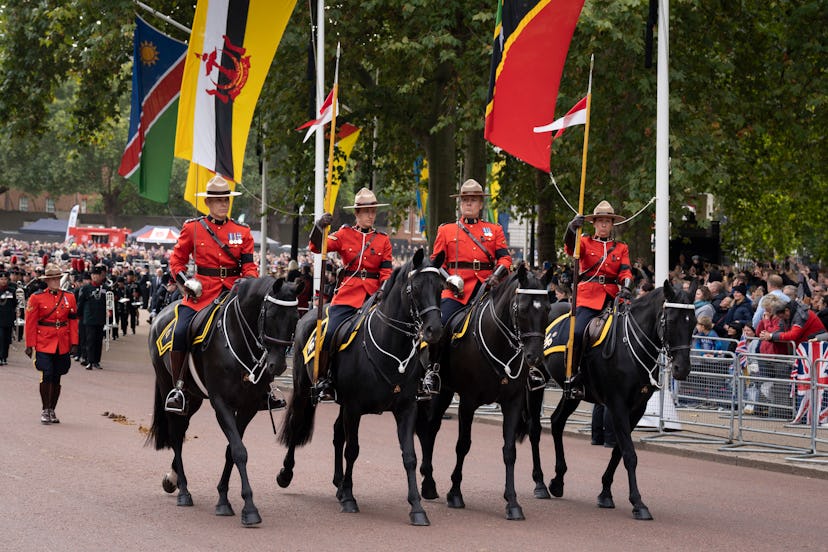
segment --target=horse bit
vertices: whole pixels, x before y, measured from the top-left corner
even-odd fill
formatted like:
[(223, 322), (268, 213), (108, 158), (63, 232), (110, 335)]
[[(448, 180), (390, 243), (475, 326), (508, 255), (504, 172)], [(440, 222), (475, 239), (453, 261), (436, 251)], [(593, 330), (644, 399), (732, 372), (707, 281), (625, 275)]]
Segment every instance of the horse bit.
[[(258, 329), (258, 334), (254, 332), (242, 314), (237, 295), (232, 298), (224, 309), (221, 324), (227, 346), (235, 360), (248, 372), (247, 378), (253, 385), (257, 384), (264, 372), (267, 354), (266, 344), (289, 347), (294, 343), (290, 340), (285, 340), (272, 337), (265, 333), (264, 324), (267, 302), (283, 307), (298, 307), (298, 300), (287, 301), (275, 298), (268, 293), (264, 298), (259, 314), (257, 323)], [(231, 304), (242, 329), (242, 338), (249, 357), (257, 361), (252, 368), (239, 357), (228, 335), (226, 319)], [(262, 352), (258, 358), (253, 347)], [(252, 337), (252, 346), (249, 337)]]
[[(669, 341), (667, 332), (666, 315), (666, 309), (670, 308), (690, 310), (695, 310), (695, 305), (665, 301), (662, 306), (662, 310), (658, 330), (659, 338), (661, 342), (660, 348), (649, 339), (637, 322), (625, 313), (624, 318), (624, 326), (625, 336), (622, 340), (629, 345), (630, 351), (637, 363), (647, 371), (650, 384), (656, 388), (661, 389), (660, 385), (653, 375), (658, 365), (658, 358), (665, 358), (664, 366), (672, 364), (673, 353), (680, 350), (689, 349), (691, 345), (671, 346), (667, 345)], [(651, 365), (640, 358), (629, 338), (630, 334), (654, 364)], [(650, 346), (658, 351), (656, 357), (649, 353)], [(630, 332), (630, 324), (634, 325), (637, 332)], [(647, 343), (643, 343), (638, 334), (642, 335)]]
[(514, 332), (498, 317), (494, 310), (492, 298), (487, 298), (488, 308), (500, 332), (507, 340), (515, 354), (505, 363), (498, 358), (490, 349), (481, 331), (483, 314), (487, 310), (486, 307), (481, 308), (478, 317), (476, 334), (489, 357), (502, 367), (507, 377), (514, 380), (520, 377), (524, 361), (523, 357), (516, 374), (512, 375), (511, 363), (517, 356), (522, 354), (524, 349), (522, 338), (527, 337), (538, 337), (542, 338), (546, 335), (542, 332), (529, 332), (521, 333), (518, 318), (518, 306), (517, 295), (539, 295), (548, 296), (546, 289), (526, 289), (516, 288), (515, 297), (511, 302), (511, 322), (515, 330)]
[[(427, 267), (410, 271), (407, 276), (408, 280), (404, 290), (409, 299), (410, 313), (413, 323), (394, 319), (383, 313), (378, 309), (372, 310), (366, 322), (368, 334), (375, 348), (398, 363), (397, 369), (400, 374), (404, 373), (407, 366), (417, 350), (417, 346), (420, 340), (420, 333), (423, 323), (423, 316), (429, 312), (441, 309), (435, 304), (420, 311), (414, 299), (411, 280), (417, 275), (427, 273), (436, 273), (444, 277), (443, 271), (435, 267)], [(371, 326), (371, 320), (375, 312), (391, 328), (407, 336), (412, 338), (411, 352), (407, 358), (401, 359), (381, 347), (375, 339)]]

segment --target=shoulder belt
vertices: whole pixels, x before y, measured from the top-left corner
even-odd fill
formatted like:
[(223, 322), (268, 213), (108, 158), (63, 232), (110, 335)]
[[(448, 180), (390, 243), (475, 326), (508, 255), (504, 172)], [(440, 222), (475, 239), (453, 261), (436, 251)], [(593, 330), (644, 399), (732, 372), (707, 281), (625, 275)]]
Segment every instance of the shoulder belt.
[(186, 224), (192, 222), (196, 222), (205, 218), (205, 216), (203, 215), (201, 216), (185, 220), (184, 224)]
[(608, 256), (618, 246), (618, 242), (614, 241), (612, 247), (608, 249), (606, 253), (595, 263), (591, 266), (584, 270), (579, 273), (579, 276), (585, 276), (589, 272), (595, 269), (599, 266), (605, 261)]
[(206, 230), (213, 239), (232, 260), (235, 261), (238, 266), (241, 266), (241, 261), (233, 255), (228, 245), (221, 241), (215, 233), (209, 226), (206, 222), (204, 217), (200, 217), (198, 220), (203, 228)]
[(346, 269), (350, 269), (355, 261), (359, 260), (367, 249), (368, 249), (375, 238), (378, 232), (374, 231), (370, 237), (365, 242), (362, 248), (356, 257), (351, 260), (346, 268)]
[(496, 261), (489, 251), (481, 244), (479, 240), (475, 238), (461, 220), (457, 220), (458, 225), (470, 238), (486, 255), (490, 262), (494, 265), (496, 264)]

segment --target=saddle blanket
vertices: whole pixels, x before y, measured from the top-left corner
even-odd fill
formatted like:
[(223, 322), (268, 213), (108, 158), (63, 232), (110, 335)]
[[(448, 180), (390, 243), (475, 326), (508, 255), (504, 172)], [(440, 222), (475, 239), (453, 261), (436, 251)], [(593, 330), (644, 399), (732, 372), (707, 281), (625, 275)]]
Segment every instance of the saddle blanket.
[[(336, 331), (338, 335), (333, 336), (334, 340), (344, 333), (347, 336), (337, 348), (334, 341), (334, 347), (338, 351), (345, 351), (353, 342), (357, 333), (366, 317), (366, 313), (358, 311), (353, 317), (346, 320), (342, 323), (342, 328), (348, 328), (350, 325), (350, 330), (347, 332)], [(316, 331), (312, 331), (303, 347), (303, 359), (306, 364), (313, 359), (316, 352)], [(327, 315), (323, 320), (320, 329), (320, 335), (325, 336), (329, 319)]]
[[(178, 318), (178, 305), (175, 308), (175, 315), (171, 321), (165, 326), (156, 341), (156, 346), (160, 357), (172, 348), (173, 335)], [(208, 310), (209, 314), (206, 317), (206, 322), (199, 332), (194, 337), (190, 345), (193, 346), (203, 343), (209, 335), (213, 325), (216, 314), (224, 301), (223, 298), (221, 301), (212, 305)], [(193, 319), (193, 324), (196, 325), (202, 320), (202, 313), (198, 313)]]
[[(568, 312), (558, 317), (547, 327), (543, 345), (545, 357), (555, 353), (561, 353), (565, 352), (569, 338), (570, 316)], [(613, 314), (610, 314), (600, 329), (600, 333), (596, 332), (592, 337), (585, 335), (584, 339), (588, 339), (592, 342), (591, 347), (597, 347), (604, 341), (609, 332), (614, 320)], [(593, 323), (600, 318), (596, 317), (587, 327), (587, 332), (589, 332)]]

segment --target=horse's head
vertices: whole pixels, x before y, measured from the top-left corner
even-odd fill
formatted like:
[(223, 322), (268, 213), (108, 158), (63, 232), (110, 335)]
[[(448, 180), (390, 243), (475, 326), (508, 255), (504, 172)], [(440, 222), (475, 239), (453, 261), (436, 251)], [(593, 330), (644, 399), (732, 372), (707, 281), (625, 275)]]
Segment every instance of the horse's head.
[(441, 337), (443, 329), (441, 321), (440, 306), (441, 295), (445, 282), (444, 276), (440, 268), (444, 260), (444, 252), (439, 253), (431, 263), (422, 250), (418, 249), (415, 253), (406, 272), (400, 276), (405, 279), (401, 282), (402, 296), (402, 306), (408, 309), (412, 318), (420, 327), (422, 339), (430, 344), (437, 343)]
[(525, 264), (521, 262), (516, 270), (507, 281), (493, 291), (492, 295), (496, 310), (501, 313), (504, 308), (509, 308), (512, 325), (512, 329), (523, 352), (524, 358), (527, 364), (532, 367), (538, 366), (543, 360), (543, 346), (544, 334), (548, 319), (550, 304), (546, 287), (527, 268)]
[(279, 375), (286, 370), (286, 351), (292, 344), (292, 338), (299, 317), (297, 295), (302, 291), (303, 281), (299, 280), (294, 284), (286, 283), (283, 278), (275, 279), (268, 277), (244, 281), (239, 289), (239, 302), (244, 312), (257, 313), (254, 318), (246, 317), (257, 322), (255, 328), (251, 328), (256, 334), (259, 343), (264, 350), (267, 374)]
[(662, 321), (660, 330), (662, 334), (662, 343), (666, 349), (669, 362), (671, 366), (673, 378), (677, 380), (685, 380), (690, 373), (690, 347), (693, 331), (696, 324), (695, 309), (693, 303), (697, 286), (695, 279), (688, 291), (674, 289), (667, 279), (663, 287), (665, 301), (663, 305)]

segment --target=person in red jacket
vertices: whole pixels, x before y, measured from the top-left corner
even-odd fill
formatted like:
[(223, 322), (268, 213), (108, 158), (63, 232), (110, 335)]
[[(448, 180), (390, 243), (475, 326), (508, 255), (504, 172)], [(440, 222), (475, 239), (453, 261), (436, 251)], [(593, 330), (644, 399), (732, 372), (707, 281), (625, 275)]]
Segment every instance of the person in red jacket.
[(71, 362), (70, 355), (76, 354), (79, 341), (76, 299), (73, 294), (60, 289), (60, 283), (63, 273), (57, 265), (50, 263), (45, 268), (44, 275), (40, 277), (47, 284), (47, 289), (33, 294), (29, 299), (26, 307), (25, 326), (25, 354), (31, 358), (34, 353), (34, 367), (42, 373), (39, 387), (42, 404), (41, 424), (55, 424), (59, 423), (55, 410), (61, 390), (60, 378), (69, 371)]
[[(503, 229), (499, 224), (483, 221), (480, 216), (486, 194), (480, 184), (472, 178), (462, 184), (459, 194), (450, 196), (458, 199), (460, 217), (455, 221), (441, 225), (438, 229), (432, 250), (432, 260), (441, 252), (445, 253), (445, 267), (449, 273), (448, 286), (442, 293), (441, 308), (442, 321), (445, 326), (452, 315), (467, 305), (483, 286), (494, 287), (508, 274), (512, 261)], [(423, 387), (433, 393), (439, 393), (439, 364), (431, 363), (425, 373)], [(435, 359), (437, 352), (433, 349), (428, 353)]]
[(798, 346), (803, 342), (809, 340), (826, 331), (825, 327), (815, 313), (807, 306), (793, 299), (786, 303), (776, 304), (774, 308), (774, 315), (779, 318), (780, 324), (779, 329), (775, 331), (763, 331), (759, 334), (759, 338), (764, 341), (781, 342), (794, 342), (794, 347)]
[[(352, 226), (344, 225), (327, 236), (326, 246), (327, 252), (338, 252), (343, 268), (339, 271), (338, 283), (328, 310), (328, 322), (322, 350), (326, 352), (332, 333), (362, 306), (368, 297), (379, 291), (382, 283), (389, 279), (392, 272), (392, 248), (390, 240), (385, 233), (377, 231), (374, 227), (377, 209), (390, 205), (386, 203), (378, 203), (375, 194), (367, 188), (363, 188), (356, 193), (354, 205), (342, 207), (348, 210), (353, 209), (356, 223)], [(315, 385), (315, 391), (320, 400), (334, 400), (332, 382), (327, 373), (327, 354), (319, 354), (319, 378)], [(324, 229), (331, 225), (332, 217), (331, 213), (324, 213), (312, 228), (309, 247), (312, 252), (321, 254)]]
[[(580, 240), (577, 295), (576, 299), (574, 341), (572, 355), (573, 373), (577, 370), (580, 362), (582, 338), (588, 323), (604, 309), (611, 305), (617, 295), (626, 302), (632, 299), (634, 284), (628, 248), (624, 243), (614, 240), (612, 231), (614, 222), (624, 220), (624, 216), (616, 215), (611, 205), (606, 201), (601, 201), (595, 208), (592, 215), (576, 215), (569, 224), (566, 231), (564, 243), (566, 254), (574, 256), (576, 233), (577, 229), (582, 227), (584, 221), (591, 222), (594, 226), (595, 232), (593, 236), (582, 234)], [(573, 377), (571, 383), (572, 396), (583, 397), (583, 389), (580, 378)]]
[[(197, 312), (206, 307), (223, 292), (230, 289), (240, 277), (258, 277), (258, 268), (254, 261), (254, 241), (248, 226), (237, 222), (228, 217), (230, 197), (242, 194), (231, 190), (226, 180), (217, 174), (207, 183), (206, 191), (195, 195), (204, 198), (210, 214), (185, 221), (170, 258), (170, 273), (179, 286), (184, 300), (177, 307), (177, 314), (170, 357), (170, 362), (174, 386), (166, 398), (165, 411), (185, 414), (184, 374), (188, 343), (188, 330), (190, 322)], [(191, 256), (195, 267), (195, 276), (188, 275), (188, 266)]]

